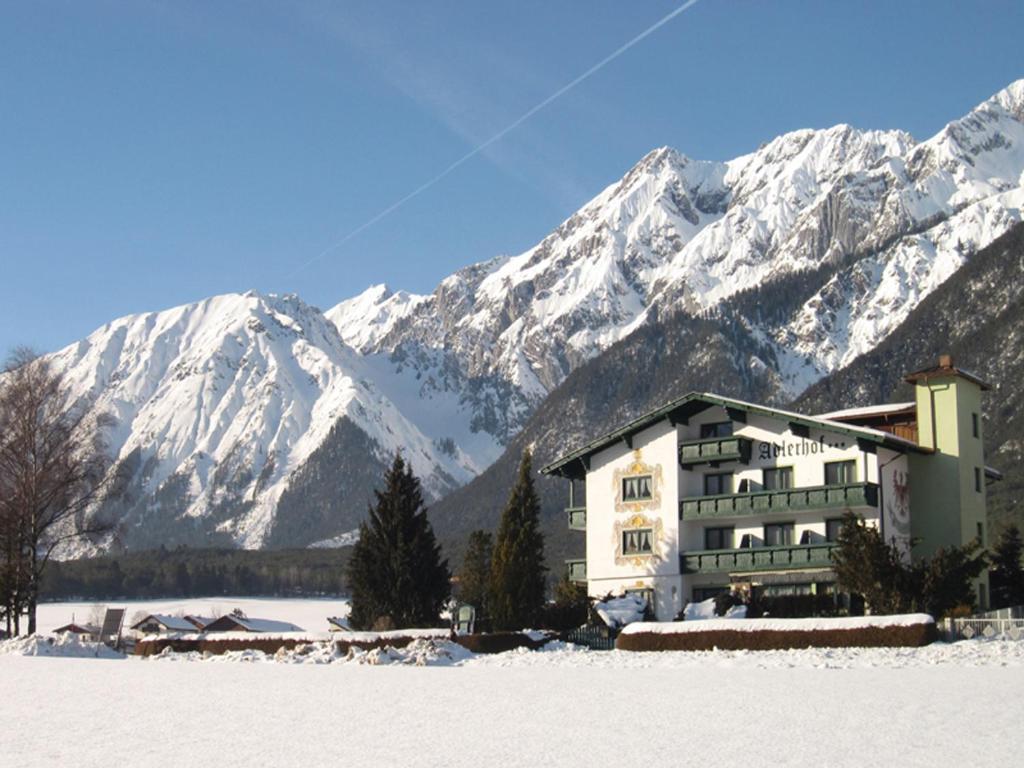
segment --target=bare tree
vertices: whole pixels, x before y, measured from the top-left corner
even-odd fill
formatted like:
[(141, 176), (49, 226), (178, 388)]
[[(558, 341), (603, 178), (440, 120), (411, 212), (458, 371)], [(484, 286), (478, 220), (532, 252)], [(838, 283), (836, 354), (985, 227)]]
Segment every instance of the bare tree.
[(104, 532), (110, 528), (92, 512), (102, 495), (116, 490), (115, 476), (111, 471), (104, 434), (113, 419), (82, 402), (71, 402), (61, 374), (45, 359), (23, 347), (12, 354), (0, 376), (0, 556), (4, 559), (0, 567), (8, 626), (16, 634), (20, 631), (20, 616), (27, 613), (29, 634), (36, 631), (36, 609), (42, 575), (53, 552), (61, 544), (75, 538)]

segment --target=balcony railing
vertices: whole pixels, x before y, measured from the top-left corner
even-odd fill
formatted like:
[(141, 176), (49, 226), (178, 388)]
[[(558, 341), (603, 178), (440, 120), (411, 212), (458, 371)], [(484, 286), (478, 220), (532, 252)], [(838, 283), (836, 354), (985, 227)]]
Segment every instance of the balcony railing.
[(585, 559), (572, 559), (565, 561), (569, 580), (573, 582), (584, 583), (587, 581), (587, 568)]
[(763, 547), (744, 549), (690, 551), (680, 555), (682, 569), (684, 573), (706, 573), (755, 571), (815, 567), (829, 567), (831, 563), (830, 554), (835, 547), (831, 542), (823, 544)]
[(586, 507), (570, 507), (565, 510), (567, 515), (568, 523), (569, 530), (586, 531)]
[(871, 483), (852, 484), (756, 491), (748, 493), (694, 497), (682, 499), (679, 504), (680, 516), (682, 520), (703, 520), (736, 516), (757, 515), (775, 512), (795, 512), (836, 508), (878, 507), (878, 485)]
[(714, 463), (730, 461), (740, 461), (744, 463), (749, 461), (752, 443), (749, 438), (734, 436), (713, 438), (681, 442), (679, 446), (679, 464), (684, 467), (706, 463)]

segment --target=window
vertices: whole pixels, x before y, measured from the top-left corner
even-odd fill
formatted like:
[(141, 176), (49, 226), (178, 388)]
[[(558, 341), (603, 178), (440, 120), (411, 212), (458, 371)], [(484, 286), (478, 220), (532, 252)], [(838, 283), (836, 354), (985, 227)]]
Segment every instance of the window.
[(789, 546), (793, 544), (794, 532), (794, 523), (785, 523), (783, 524), (766, 524), (764, 527), (764, 540), (765, 546)]
[(734, 549), (734, 527), (729, 526), (727, 527), (719, 527), (705, 528), (705, 549), (713, 550), (718, 549)]
[(731, 494), (733, 486), (731, 473), (716, 473), (704, 475), (704, 495), (720, 495)]
[(773, 490), (788, 489), (793, 487), (793, 471), (791, 467), (786, 467), (782, 468), (763, 469), (763, 488), (766, 490)]
[(979, 415), (976, 413), (972, 413), (972, 433), (974, 438), (980, 438), (980, 432)]
[(635, 555), (648, 554), (652, 553), (653, 533), (652, 529), (648, 528), (642, 529), (630, 529), (622, 532), (622, 551), (624, 555)]
[(842, 524), (842, 519), (838, 518), (825, 520), (826, 530), (826, 541), (831, 542), (838, 542), (839, 534)]
[(727, 437), (732, 436), (733, 432), (733, 425), (731, 421), (720, 422), (704, 424), (700, 425), (700, 438), (703, 439)]
[(855, 461), (849, 459), (848, 461), (830, 462), (825, 464), (825, 485), (841, 485), (850, 484), (856, 482), (856, 474)]
[(984, 545), (984, 524), (978, 521), (977, 526), (977, 536), (978, 542), (982, 545)]
[(975, 490), (980, 493), (982, 490), (982, 473), (981, 468), (974, 468), (974, 472)]
[(623, 478), (622, 483), (622, 495), (623, 501), (633, 501), (650, 500), (652, 497), (652, 475), (643, 475)]

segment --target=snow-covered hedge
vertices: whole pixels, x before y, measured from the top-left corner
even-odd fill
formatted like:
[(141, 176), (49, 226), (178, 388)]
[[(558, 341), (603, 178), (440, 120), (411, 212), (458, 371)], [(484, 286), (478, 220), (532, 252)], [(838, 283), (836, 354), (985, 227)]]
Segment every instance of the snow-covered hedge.
[(929, 644), (937, 638), (934, 619), (925, 613), (907, 615), (800, 619), (710, 619), (699, 621), (631, 624), (622, 630), (616, 644), (617, 649), (642, 651), (653, 650), (710, 650), (715, 648), (731, 650), (752, 650), (815, 647), (915, 647)]

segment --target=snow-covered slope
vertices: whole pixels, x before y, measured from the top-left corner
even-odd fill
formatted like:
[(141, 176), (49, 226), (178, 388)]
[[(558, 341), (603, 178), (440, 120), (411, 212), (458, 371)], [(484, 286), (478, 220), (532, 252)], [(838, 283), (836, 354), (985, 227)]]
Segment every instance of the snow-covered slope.
[[(93, 397), (120, 420), (112, 448), (133, 477), (132, 494), (121, 511), (129, 530), (168, 530), (167, 541), (182, 540), (171, 524), (191, 525), (200, 535), (247, 546), (327, 540), (355, 529), (366, 500), (339, 481), (325, 491), (325, 476), (341, 462), (352, 473), (386, 457), (400, 447), (434, 498), (483, 471), (565, 376), (665, 310), (721, 314), (751, 337), (759, 356), (735, 364), (768, 380), (782, 401), (886, 339), (921, 301), (982, 247), (1020, 220), (1024, 194), (1024, 81), (1018, 81), (920, 144), (902, 131), (865, 131), (846, 126), (791, 132), (729, 162), (698, 161), (665, 147), (652, 152), (530, 250), (470, 265), (443, 280), (429, 296), (375, 286), (322, 314), (294, 297), (235, 295), (116, 321), (55, 356), (81, 396)], [(302, 541), (305, 509), (316, 503), (320, 520)], [(287, 536), (272, 535), (281, 509), (287, 509)]]
[(321, 444), (337, 420), (345, 415), (372, 440), (381, 461), (400, 447), (432, 498), (471, 478), (480, 469), (454, 445), (445, 451), (415, 426), (375, 387), (367, 365), (347, 346), (321, 312), (293, 296), (261, 296), (253, 292), (220, 296), (165, 311), (121, 318), (52, 356), (70, 384), (74, 397), (89, 398), (115, 417), (117, 426), (110, 436), (112, 453), (131, 471), (133, 494), (124, 523), (129, 541), (133, 526), (152, 525), (155, 517), (190, 519), (207, 533), (220, 532), (221, 539), (250, 547), (260, 547), (273, 523), (276, 504), (294, 473)]
[(878, 343), (971, 254), (1020, 220), (1024, 150), (1024, 81), (1018, 81), (922, 144), (901, 131), (860, 131), (843, 124), (826, 130), (801, 130), (778, 137), (755, 152), (725, 163), (694, 161), (667, 147), (654, 151), (527, 253), (480, 263), (449, 276), (428, 296), (395, 295), (378, 286), (326, 313), (353, 347), (421, 374), (423, 392), (456, 392), (477, 426), (504, 442), (570, 370), (625, 336), (656, 311), (681, 308), (693, 312), (710, 309), (739, 292), (803, 271), (826, 269), (826, 282), (782, 322), (750, 322), (750, 331), (775, 349), (783, 398), (795, 395), (810, 383)]

